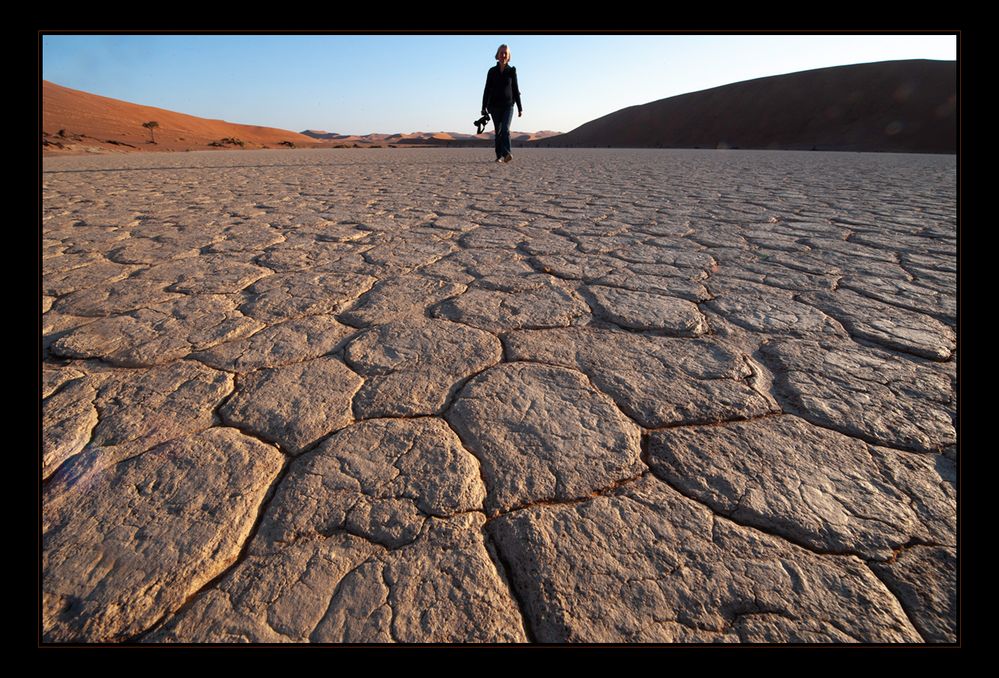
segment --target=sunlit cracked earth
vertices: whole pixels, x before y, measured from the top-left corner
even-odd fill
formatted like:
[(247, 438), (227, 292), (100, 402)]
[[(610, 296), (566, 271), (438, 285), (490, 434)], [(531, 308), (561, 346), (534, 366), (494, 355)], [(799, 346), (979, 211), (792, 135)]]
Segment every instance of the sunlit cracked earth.
[(46, 642), (953, 642), (956, 638), (956, 173), (954, 156), (724, 151), (522, 150), (510, 165), (495, 165), (489, 149), (374, 149), (155, 154), (46, 158), (43, 170), (42, 640)]

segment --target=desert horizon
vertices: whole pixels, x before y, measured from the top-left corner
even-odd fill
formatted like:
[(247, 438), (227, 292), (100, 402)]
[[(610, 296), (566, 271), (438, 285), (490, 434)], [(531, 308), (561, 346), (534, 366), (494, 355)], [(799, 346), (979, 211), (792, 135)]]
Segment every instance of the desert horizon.
[[(511, 132), (511, 141), (519, 146), (572, 147), (624, 147), (819, 150), (952, 153), (956, 150), (956, 63), (912, 60), (835, 67), (755, 79), (624, 108), (567, 132)], [(491, 130), (476, 135), (457, 132), (374, 132), (361, 136), (310, 129), (299, 132), (206, 119), (87, 93), (42, 81), (42, 150), (47, 154), (99, 152), (178, 151), (218, 148), (281, 148), (460, 146), (488, 147), (495, 135)]]

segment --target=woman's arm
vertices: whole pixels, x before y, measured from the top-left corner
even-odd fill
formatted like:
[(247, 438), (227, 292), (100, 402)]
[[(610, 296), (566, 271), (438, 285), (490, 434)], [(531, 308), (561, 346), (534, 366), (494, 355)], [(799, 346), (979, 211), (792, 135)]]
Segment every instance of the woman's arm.
[(517, 74), (515, 69), (513, 69), (511, 74), (513, 94), (514, 100), (518, 109), (518, 116), (522, 116), (522, 108), (521, 97), (518, 84)]

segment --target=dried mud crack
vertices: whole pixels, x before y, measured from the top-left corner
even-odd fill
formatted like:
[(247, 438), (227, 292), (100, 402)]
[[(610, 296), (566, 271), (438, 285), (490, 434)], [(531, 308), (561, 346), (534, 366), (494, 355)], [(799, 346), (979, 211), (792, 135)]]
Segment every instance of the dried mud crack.
[(45, 158), (42, 182), (41, 586), (43, 643), (958, 643), (956, 169), (953, 156), (771, 152), (524, 150), (501, 192), (492, 164), (473, 148), (411, 151), (259, 151)]

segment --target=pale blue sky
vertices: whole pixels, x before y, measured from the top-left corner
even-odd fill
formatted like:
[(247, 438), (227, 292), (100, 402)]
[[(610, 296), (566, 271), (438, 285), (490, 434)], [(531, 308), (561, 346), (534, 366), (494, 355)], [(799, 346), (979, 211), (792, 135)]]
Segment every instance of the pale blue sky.
[(589, 121), (625, 107), (749, 79), (830, 66), (903, 59), (957, 60), (957, 35), (737, 35), (75, 35), (47, 34), (42, 37), (42, 78), (64, 86), (127, 101), (204, 117), (292, 130), (319, 129), (346, 134), (447, 131), (473, 133), (486, 73), (499, 44), (508, 43), (519, 75), (525, 117), (513, 121), (517, 131), (569, 131)]

